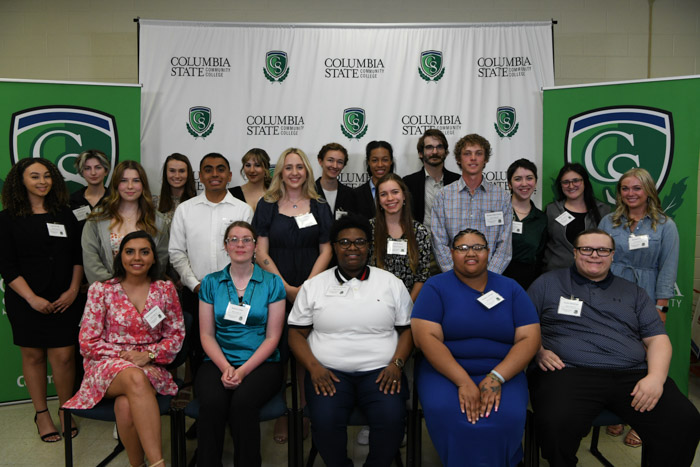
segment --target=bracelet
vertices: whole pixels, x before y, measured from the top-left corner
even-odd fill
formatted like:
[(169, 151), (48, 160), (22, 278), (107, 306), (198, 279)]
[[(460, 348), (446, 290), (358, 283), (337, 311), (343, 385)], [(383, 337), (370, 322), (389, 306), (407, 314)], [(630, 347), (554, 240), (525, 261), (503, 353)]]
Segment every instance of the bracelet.
[(488, 374), (491, 376), (501, 384), (505, 384), (505, 380), (502, 375), (495, 370), (490, 370), (492, 371)]

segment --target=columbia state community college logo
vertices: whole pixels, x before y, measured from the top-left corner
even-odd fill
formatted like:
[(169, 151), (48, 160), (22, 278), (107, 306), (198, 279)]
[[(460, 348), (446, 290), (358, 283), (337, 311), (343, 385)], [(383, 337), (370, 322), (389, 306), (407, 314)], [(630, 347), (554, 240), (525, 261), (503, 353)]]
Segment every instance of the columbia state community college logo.
[(516, 121), (516, 112), (514, 107), (507, 106), (503, 106), (497, 108), (496, 121), (494, 127), (499, 137), (506, 137), (510, 138), (516, 134), (520, 125)]
[(276, 82), (280, 83), (286, 79), (289, 74), (288, 57), (286, 52), (282, 51), (270, 51), (266, 53), (265, 62), (265, 66), (263, 70), (265, 77), (272, 83)]
[(366, 123), (366, 119), (365, 110), (361, 108), (346, 108), (343, 112), (343, 120), (340, 128), (344, 135), (350, 139), (360, 139), (365, 135), (368, 129), (368, 125)]
[(426, 81), (439, 81), (444, 76), (445, 70), (443, 62), (443, 55), (441, 51), (431, 50), (421, 52), (420, 59), (420, 65), (418, 69), (419, 76)]
[(44, 106), (26, 109), (15, 113), (11, 116), (10, 153), (11, 161), (13, 165), (23, 158), (31, 157), (48, 159), (56, 165), (68, 184), (70, 192), (87, 185), (85, 181), (76, 171), (74, 164), (75, 158), (82, 152), (89, 149), (98, 149), (106, 155), (110, 162), (110, 167), (107, 183), (111, 177), (112, 170), (118, 161), (118, 141), (116, 123), (114, 116), (94, 109), (76, 106)]
[[(565, 158), (567, 162), (576, 162), (582, 164), (595, 181), (596, 195), (613, 204), (615, 200), (616, 183), (622, 175), (631, 168), (642, 167), (648, 171), (656, 182), (657, 191), (661, 191), (668, 177), (672, 163), (674, 140), (672, 114), (664, 110), (649, 107), (631, 106), (616, 106), (590, 110), (572, 117), (568, 120), (565, 148)], [(677, 207), (681, 202), (685, 184), (681, 181), (671, 188), (672, 197), (662, 208)]]
[(196, 138), (200, 137), (205, 138), (213, 132), (214, 128), (214, 124), (212, 121), (211, 109), (203, 106), (194, 106), (189, 109), (188, 123), (186, 125), (189, 134)]

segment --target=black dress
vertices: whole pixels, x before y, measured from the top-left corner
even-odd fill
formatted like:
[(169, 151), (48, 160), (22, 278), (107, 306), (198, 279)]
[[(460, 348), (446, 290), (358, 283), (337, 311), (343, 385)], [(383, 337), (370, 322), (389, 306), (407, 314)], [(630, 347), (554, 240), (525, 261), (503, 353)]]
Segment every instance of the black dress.
[[(19, 276), (23, 277), (35, 294), (51, 302), (55, 300), (70, 287), (74, 265), (82, 265), (82, 255), (80, 243), (80, 227), (72, 211), (67, 206), (57, 214), (36, 214), (25, 217), (14, 217), (6, 209), (0, 213), (0, 273), (7, 285)], [(82, 314), (82, 308), (76, 301), (62, 313), (43, 314), (31, 308), (29, 304), (10, 287), (6, 285), (5, 294), (5, 302), (7, 314), (12, 328), (14, 344), (23, 347), (48, 348), (69, 346), (77, 343), (80, 318)], [(48, 223), (62, 224), (65, 228), (67, 237), (49, 236)]]
[(253, 226), (259, 236), (268, 237), (269, 241), (269, 254), (283, 278), (288, 284), (294, 287), (300, 286), (308, 277), (319, 255), (319, 245), (329, 242), (329, 232), (332, 221), (330, 209), (327, 203), (314, 200), (310, 200), (310, 210), (316, 221), (316, 225), (300, 229), (294, 218), (279, 213), (277, 203), (270, 203), (262, 199), (258, 202), (253, 221)]
[(244, 202), (248, 202), (246, 200), (243, 192), (241, 186), (237, 186), (233, 187), (228, 190), (231, 194), (233, 196), (237, 199), (238, 199)]

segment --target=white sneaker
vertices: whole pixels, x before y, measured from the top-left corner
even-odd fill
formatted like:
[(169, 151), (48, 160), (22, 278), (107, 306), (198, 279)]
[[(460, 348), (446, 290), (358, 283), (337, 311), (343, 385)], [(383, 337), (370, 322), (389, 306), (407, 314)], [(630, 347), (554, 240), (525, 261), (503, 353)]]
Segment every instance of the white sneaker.
[(359, 432), (358, 432), (356, 440), (359, 445), (368, 445), (369, 443), (369, 436), (370, 430), (369, 426), (363, 426)]
[(114, 424), (113, 433), (113, 438), (116, 440), (120, 439), (119, 438), (117, 427), (116, 423)]

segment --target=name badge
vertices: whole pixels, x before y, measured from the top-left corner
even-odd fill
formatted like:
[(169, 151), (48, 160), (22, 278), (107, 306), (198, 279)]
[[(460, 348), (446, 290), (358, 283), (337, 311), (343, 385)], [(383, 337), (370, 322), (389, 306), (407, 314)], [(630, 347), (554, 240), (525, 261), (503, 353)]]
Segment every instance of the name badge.
[(225, 313), (224, 319), (231, 321), (237, 322), (241, 324), (245, 324), (250, 310), (250, 305), (248, 304), (236, 305), (232, 303), (229, 303)]
[(494, 226), (503, 225), (504, 223), (503, 213), (500, 210), (495, 212), (488, 212), (484, 214), (485, 222), (485, 226)]
[(582, 309), (583, 301), (576, 299), (567, 299), (563, 297), (560, 297), (559, 307), (558, 308), (557, 313), (560, 314), (578, 317), (580, 317)]
[(649, 247), (649, 235), (643, 235), (637, 236), (632, 234), (629, 238), (629, 249), (632, 250), (640, 249)]
[(350, 289), (346, 286), (340, 285), (331, 285), (327, 290), (325, 295), (327, 296), (336, 297), (342, 297), (347, 295), (349, 290)]
[(338, 220), (344, 216), (348, 215), (348, 212), (338, 209), (335, 213), (335, 220)]
[(159, 323), (165, 319), (165, 315), (161, 309), (157, 306), (155, 306), (150, 310), (143, 316), (144, 318), (152, 329), (156, 327)]
[(67, 237), (65, 226), (61, 224), (47, 223), (48, 232), (50, 236), (55, 237)]
[(297, 216), (295, 218), (297, 224), (300, 229), (307, 228), (312, 226), (317, 225), (317, 223), (312, 213), (309, 212), (305, 214)]
[(523, 223), (519, 221), (513, 221), (512, 224), (513, 228), (512, 229), (512, 233), (521, 234), (522, 234), (523, 230)]
[(566, 211), (559, 216), (555, 219), (555, 220), (563, 226), (564, 226), (568, 225), (571, 221), (575, 219), (575, 217), (568, 212)]
[(387, 240), (387, 254), (400, 255), (407, 255), (407, 240)]
[(503, 301), (505, 301), (503, 297), (495, 291), (491, 290), (478, 298), (477, 300), (488, 309), (492, 308)]
[(86, 219), (89, 214), (91, 213), (91, 209), (89, 205), (85, 205), (73, 210), (74, 215), (78, 221), (82, 221)]

